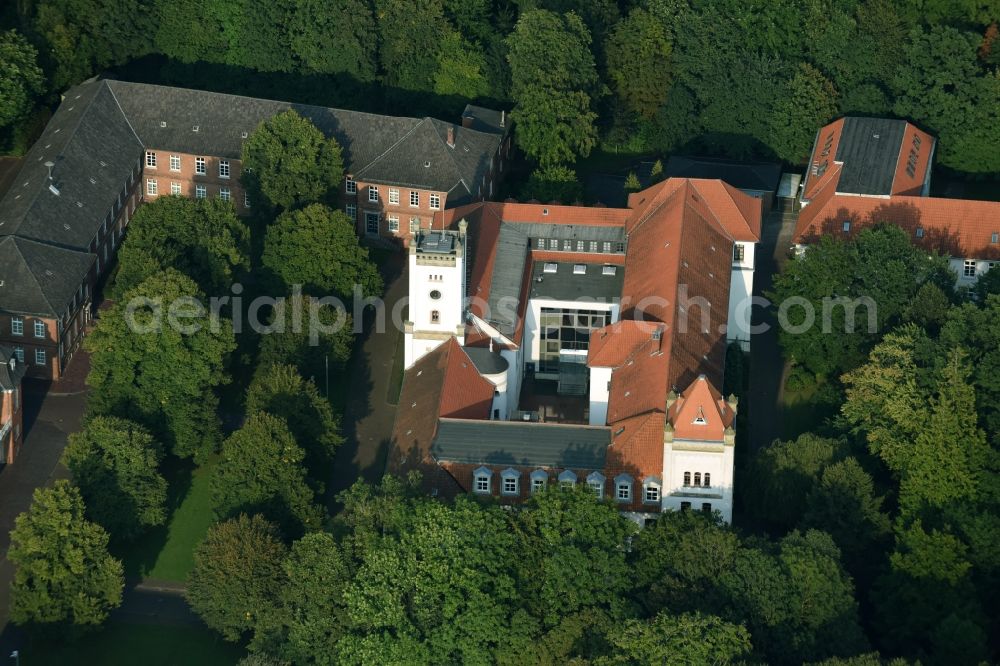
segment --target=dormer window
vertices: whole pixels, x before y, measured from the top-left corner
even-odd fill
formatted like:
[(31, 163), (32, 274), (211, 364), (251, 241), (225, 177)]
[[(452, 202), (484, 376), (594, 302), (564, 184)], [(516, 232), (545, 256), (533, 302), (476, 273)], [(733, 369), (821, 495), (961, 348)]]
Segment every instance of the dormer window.
[(538, 469), (531, 473), (531, 493), (533, 494), (542, 491), (547, 486), (548, 480), (548, 474), (546, 471)]
[(501, 473), (502, 486), (501, 487), (502, 494), (507, 496), (516, 495), (519, 493), (519, 482), (520, 472), (512, 468), (508, 468)]
[(478, 494), (490, 494), (490, 485), (492, 473), (487, 467), (480, 467), (473, 471), (473, 491)]
[(995, 244), (1000, 243), (1000, 232), (993, 231), (991, 235), (991, 244)]
[(661, 484), (659, 478), (655, 477), (647, 477), (643, 483), (643, 503), (654, 504), (659, 503), (660, 499)]
[(558, 268), (558, 264), (553, 262), (549, 262), (544, 264), (543, 268), (543, 272), (547, 274), (552, 274), (556, 273)]
[(924, 230), (922, 227), (918, 227), (915, 232), (916, 238), (923, 238), (924, 236)]
[(598, 498), (602, 498), (604, 494), (605, 477), (600, 473), (595, 471), (587, 476), (587, 483), (590, 488)]
[(575, 264), (573, 270), (573, 275), (582, 275), (586, 274), (586, 264)]
[(850, 231), (851, 227), (851, 223), (852, 222), (844, 220), (842, 224), (842, 229), (844, 233), (846, 233)]
[(616, 267), (612, 265), (604, 265), (602, 269), (602, 275), (607, 276), (616, 276)]
[(561, 488), (565, 489), (570, 488), (576, 484), (577, 480), (577, 475), (573, 472), (569, 470), (566, 470), (558, 476), (558, 481)]
[(694, 420), (693, 419), (693, 424), (698, 425), (703, 425), (708, 424), (704, 414), (703, 409), (699, 408), (698, 414)]
[(615, 478), (615, 499), (619, 502), (629, 502), (632, 498), (632, 489), (633, 481), (632, 477), (626, 474), (621, 474)]

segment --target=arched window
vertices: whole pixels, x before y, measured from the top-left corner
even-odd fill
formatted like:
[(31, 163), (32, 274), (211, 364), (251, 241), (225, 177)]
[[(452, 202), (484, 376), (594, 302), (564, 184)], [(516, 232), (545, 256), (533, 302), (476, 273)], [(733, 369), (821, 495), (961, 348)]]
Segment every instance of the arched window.
[(686, 486), (690, 486), (691, 484), (691, 473), (689, 472), (684, 472), (683, 477), (683, 485)]
[(474, 478), (474, 482), (473, 489), (475, 493), (484, 494), (488, 494), (491, 492), (490, 485), (490, 481), (492, 473), (487, 467), (480, 467), (473, 472)]
[(566, 470), (560, 474), (559, 473), (558, 480), (561, 488), (567, 488), (572, 486), (576, 484), (577, 478), (576, 474), (570, 470)]
[(710, 479), (710, 473), (705, 473), (704, 476), (704, 486), (708, 488), (711, 484)]
[(701, 484), (701, 473), (694, 473), (694, 485), (696, 486), (700, 486)]

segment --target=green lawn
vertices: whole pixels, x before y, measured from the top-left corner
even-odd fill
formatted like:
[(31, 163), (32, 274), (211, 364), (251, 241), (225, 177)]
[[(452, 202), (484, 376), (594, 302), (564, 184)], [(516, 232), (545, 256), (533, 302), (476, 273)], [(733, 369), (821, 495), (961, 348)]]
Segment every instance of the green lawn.
[(138, 664), (145, 666), (224, 666), (236, 664), (245, 653), (243, 649), (223, 641), (218, 635), (206, 628), (179, 626), (114, 623), (108, 625), (97, 633), (91, 634), (71, 643), (61, 643), (50, 640), (38, 639), (19, 648), (21, 662), (26, 666), (63, 666), (69, 664), (92, 664), (104, 666), (131, 666)]
[(397, 405), (398, 403), (403, 381), (405, 356), (403, 347), (404, 337), (402, 332), (396, 331), (396, 339), (394, 357), (387, 393), (386, 399), (389, 404)]
[(140, 577), (171, 581), (184, 581), (193, 566), (193, 551), (213, 522), (210, 492), (210, 479), (216, 463), (212, 461), (191, 471), (189, 467), (180, 466), (167, 472), (170, 485), (169, 505), (175, 507), (166, 525), (152, 531), (121, 554), (125, 564), (126, 575), (131, 578)]

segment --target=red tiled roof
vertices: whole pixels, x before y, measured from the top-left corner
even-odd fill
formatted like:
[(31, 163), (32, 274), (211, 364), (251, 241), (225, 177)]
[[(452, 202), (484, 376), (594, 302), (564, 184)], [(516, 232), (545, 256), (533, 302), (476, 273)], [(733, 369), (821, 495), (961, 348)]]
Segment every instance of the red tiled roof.
[[(1000, 259), (1000, 243), (992, 243), (993, 233), (1000, 233), (1000, 202), (964, 200), (911, 196), (894, 196), (890, 198), (831, 195), (832, 187), (801, 210), (794, 237), (794, 243), (805, 244), (816, 241), (821, 235), (831, 235), (843, 238), (851, 238), (862, 229), (880, 223), (891, 223), (904, 229), (916, 245), (950, 256), (962, 258)], [(851, 221), (849, 232), (842, 231), (844, 221)]]
[(722, 441), (725, 429), (732, 425), (735, 414), (713, 385), (703, 376), (699, 376), (683, 392), (669, 410), (669, 419), (674, 428), (674, 435), (676, 439), (707, 441)]
[(840, 165), (834, 162), (843, 129), (845, 119), (841, 118), (830, 123), (818, 131), (806, 174), (802, 197), (806, 200), (812, 200), (819, 191), (831, 183), (835, 184), (839, 179)]
[[(629, 196), (629, 207), (637, 211), (649, 208), (670, 197), (679, 189), (686, 187), (693, 190), (696, 197), (700, 197), (700, 208), (704, 215), (719, 225), (732, 240), (743, 242), (759, 242), (760, 238), (763, 210), (763, 200), (748, 195), (720, 180), (672, 178)], [(633, 223), (637, 224), (640, 220), (633, 216)]]
[(591, 367), (608, 367), (615, 368), (625, 363), (635, 352), (640, 345), (650, 341), (656, 331), (662, 336), (665, 327), (661, 324), (631, 320), (621, 320), (593, 332), (590, 337), (587, 365)]
[(389, 471), (398, 474), (410, 469), (419, 469), (425, 474), (425, 483), (429, 482), (428, 475), (435, 475), (435, 465), (430, 456), (430, 446), (436, 434), (439, 417), (475, 419), (489, 419), (495, 386), (480, 375), (471, 360), (453, 336), (420, 359), (405, 373), (392, 438), (387, 464)]
[(663, 468), (663, 444), (665, 417), (664, 412), (652, 412), (628, 418), (612, 425), (612, 443), (608, 450), (605, 473), (609, 480), (622, 473), (628, 474), (639, 482), (650, 476), (661, 476)]

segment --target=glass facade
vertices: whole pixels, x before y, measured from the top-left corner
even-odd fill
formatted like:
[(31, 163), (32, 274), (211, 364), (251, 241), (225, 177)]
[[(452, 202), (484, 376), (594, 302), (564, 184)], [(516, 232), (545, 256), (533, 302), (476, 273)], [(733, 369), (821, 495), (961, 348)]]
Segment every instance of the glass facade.
[(547, 373), (559, 372), (560, 350), (585, 351), (589, 349), (589, 342), (592, 331), (603, 327), (610, 323), (611, 313), (606, 311), (584, 310), (568, 310), (552, 308), (542, 308), (540, 316), (540, 347), (538, 372)]

